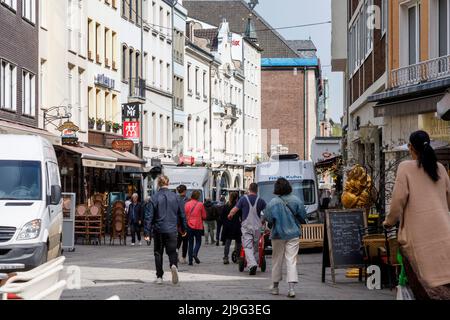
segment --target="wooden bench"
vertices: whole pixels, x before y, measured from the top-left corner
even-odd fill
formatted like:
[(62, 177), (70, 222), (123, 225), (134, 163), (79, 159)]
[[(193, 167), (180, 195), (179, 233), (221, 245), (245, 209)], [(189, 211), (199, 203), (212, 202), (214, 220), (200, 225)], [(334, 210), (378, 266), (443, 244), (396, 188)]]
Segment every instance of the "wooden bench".
[(300, 241), (300, 248), (302, 249), (313, 248), (322, 248), (323, 246), (324, 234), (324, 224), (308, 224), (306, 225), (302, 225), (302, 235)]

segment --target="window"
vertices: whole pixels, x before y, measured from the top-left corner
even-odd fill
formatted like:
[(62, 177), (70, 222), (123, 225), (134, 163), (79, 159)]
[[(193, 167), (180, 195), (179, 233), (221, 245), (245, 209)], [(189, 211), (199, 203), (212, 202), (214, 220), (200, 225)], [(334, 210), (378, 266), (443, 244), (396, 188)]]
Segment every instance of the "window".
[(128, 52), (127, 54), (128, 49), (126, 45), (123, 45), (122, 48), (122, 79), (123, 81), (127, 81), (128, 80), (127, 71), (127, 62)]
[(388, 1), (390, 0), (382, 0), (382, 8), (381, 12), (382, 16), (381, 23), (382, 24), (381, 27), (382, 34), (386, 33), (388, 24)]
[(100, 24), (97, 23), (96, 26), (96, 39), (95, 43), (96, 61), (97, 63), (101, 63), (101, 49), (102, 45), (101, 38), (102, 34), (101, 32), (101, 28)]
[(171, 68), (170, 64), (168, 64), (166, 65), (167, 79), (166, 77), (167, 81), (167, 91), (170, 91), (171, 87), (170, 85), (171, 73)]
[(419, 34), (418, 30), (419, 26), (419, 14), (417, 6), (413, 6), (408, 9), (408, 60), (410, 65), (417, 64), (419, 56), (418, 52), (419, 48), (419, 42), (418, 40)]
[(159, 141), (159, 146), (162, 147), (163, 147), (164, 143), (164, 119), (163, 115), (160, 115), (159, 118), (159, 126), (160, 130)]
[(17, 10), (17, 0), (1, 0), (2, 3), (15, 11)]
[(154, 26), (155, 25), (157, 24), (156, 21), (156, 15), (157, 13), (156, 8), (156, 4), (153, 0), (152, 5), (152, 20), (153, 18), (152, 22)]
[(200, 94), (198, 90), (198, 73), (199, 69), (197, 68), (196, 67), (195, 74), (195, 92), (198, 97)]
[(203, 124), (203, 150), (205, 151), (207, 148), (207, 123), (206, 118)]
[(117, 34), (116, 32), (112, 32), (112, 42), (111, 46), (112, 54), (112, 68), (115, 70), (117, 70)]
[(191, 79), (191, 75), (190, 77), (191, 71), (191, 64), (188, 64), (187, 71), (187, 83), (188, 93), (191, 94), (192, 94), (191, 81), (190, 81)]
[(169, 38), (171, 35), (171, 16), (170, 11), (167, 11), (166, 15), (167, 25), (166, 33)]
[(17, 103), (17, 67), (5, 61), (1, 61), (0, 76), (0, 106), (1, 108), (15, 111)]
[(167, 149), (171, 149), (171, 136), (172, 130), (171, 121), (171, 117), (167, 117), (166, 130), (166, 135), (167, 135), (166, 139), (167, 139), (166, 143), (166, 147)]
[(152, 57), (152, 80), (153, 86), (155, 86), (156, 80), (156, 58), (154, 57)]
[(163, 80), (164, 75), (163, 68), (163, 62), (161, 59), (159, 63), (160, 77), (160, 81), (159, 85), (162, 90), (163, 86), (163, 82), (164, 78)]
[(205, 98), (207, 97), (206, 88), (206, 73), (204, 70), (203, 75), (202, 83), (203, 97)]
[(36, 0), (22, 0), (22, 16), (29, 21), (33, 23), (37, 22), (36, 21)]
[(450, 9), (449, 0), (438, 0), (438, 29), (439, 49), (438, 47), (439, 56), (442, 57), (448, 55), (450, 51), (449, 48), (449, 31)]
[(157, 144), (157, 120), (156, 113), (152, 113), (152, 121), (153, 125), (152, 138), (152, 143), (155, 148)]
[(32, 74), (26, 71), (23, 71), (22, 78), (22, 113), (27, 115), (34, 117), (36, 112), (36, 106), (35, 102), (36, 100), (35, 79), (35, 75)]
[(161, 32), (163, 32), (164, 15), (163, 7), (160, 7), (159, 22), (160, 33)]

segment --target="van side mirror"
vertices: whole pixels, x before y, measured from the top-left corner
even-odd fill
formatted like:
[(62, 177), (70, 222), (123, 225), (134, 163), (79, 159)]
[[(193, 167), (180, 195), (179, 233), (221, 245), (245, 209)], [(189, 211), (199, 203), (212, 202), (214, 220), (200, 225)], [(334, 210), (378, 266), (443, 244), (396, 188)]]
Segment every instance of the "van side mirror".
[(60, 202), (62, 198), (62, 194), (61, 187), (57, 185), (53, 185), (51, 186), (50, 205), (58, 205)]

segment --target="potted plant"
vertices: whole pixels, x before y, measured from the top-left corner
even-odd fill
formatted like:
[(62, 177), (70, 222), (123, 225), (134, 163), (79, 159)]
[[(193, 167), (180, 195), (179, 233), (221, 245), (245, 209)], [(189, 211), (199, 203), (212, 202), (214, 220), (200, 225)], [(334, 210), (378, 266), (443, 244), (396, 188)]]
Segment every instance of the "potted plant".
[(89, 117), (88, 122), (88, 126), (90, 130), (94, 129), (96, 121), (94, 117)]
[(109, 120), (105, 122), (105, 128), (107, 132), (110, 132), (112, 127), (112, 121), (109, 121)]
[(98, 118), (96, 122), (96, 129), (99, 131), (101, 131), (105, 122), (104, 121), (103, 119), (99, 118)]
[(118, 123), (113, 123), (112, 128), (114, 133), (116, 133), (120, 130), (122, 129), (122, 125), (121, 125)]

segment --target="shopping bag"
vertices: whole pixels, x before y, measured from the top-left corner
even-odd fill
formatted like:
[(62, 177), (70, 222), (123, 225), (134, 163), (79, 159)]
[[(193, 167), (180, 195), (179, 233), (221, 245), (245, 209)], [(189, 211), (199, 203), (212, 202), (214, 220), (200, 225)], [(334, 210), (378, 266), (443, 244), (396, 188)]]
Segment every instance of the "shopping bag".
[(397, 287), (397, 295), (396, 300), (415, 300), (414, 296), (410, 288), (407, 284), (408, 280), (407, 279), (406, 272), (403, 264), (403, 260), (399, 249), (397, 252), (397, 258), (398, 262), (401, 266), (401, 271), (399, 277), (399, 283)]

